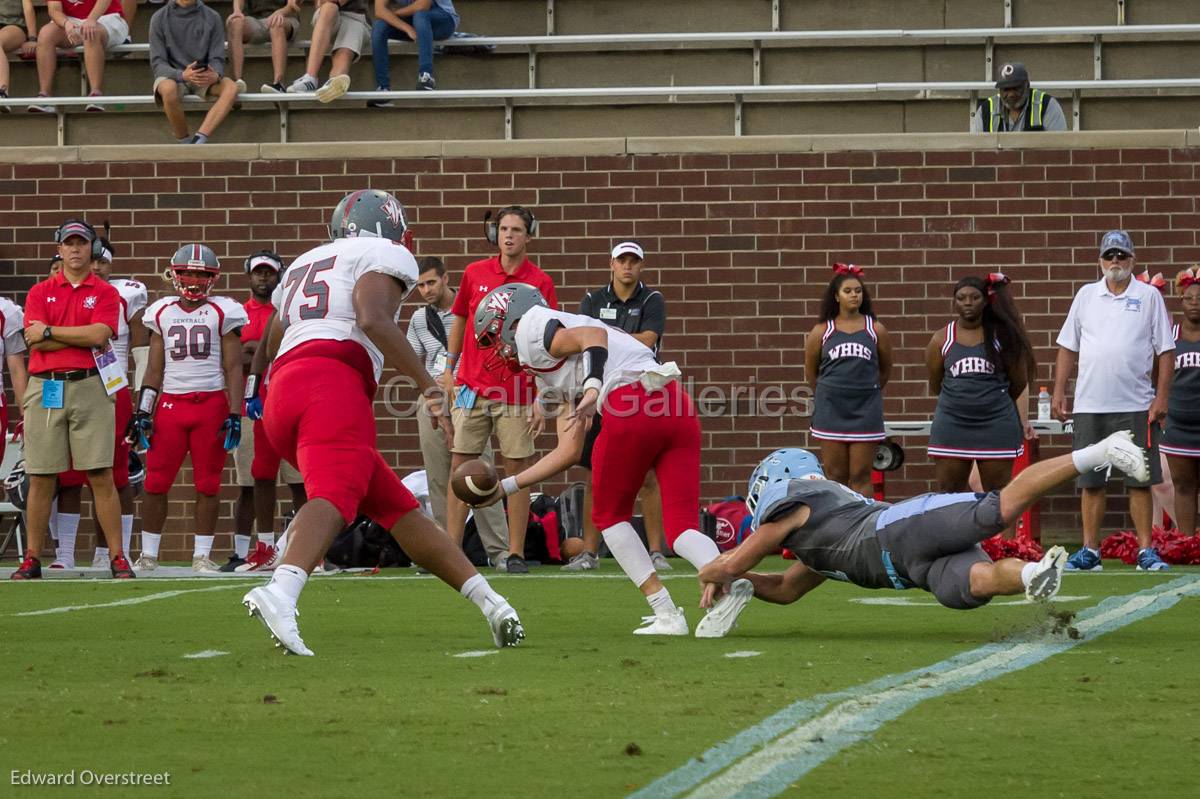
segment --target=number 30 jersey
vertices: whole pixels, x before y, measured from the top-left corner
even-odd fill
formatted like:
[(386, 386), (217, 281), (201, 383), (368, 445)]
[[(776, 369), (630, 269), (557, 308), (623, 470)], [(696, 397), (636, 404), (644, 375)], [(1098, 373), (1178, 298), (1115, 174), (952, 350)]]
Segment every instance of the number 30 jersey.
[(158, 300), (147, 308), (143, 317), (145, 326), (162, 337), (165, 351), (165, 366), (162, 390), (166, 393), (177, 394), (195, 392), (221, 391), (226, 387), (222, 366), (222, 336), (247, 324), (249, 320), (244, 307), (233, 299), (211, 295), (198, 307), (190, 311), (184, 308), (178, 295)]
[(356, 284), (366, 273), (377, 272), (394, 277), (402, 283), (405, 296), (416, 285), (419, 269), (414, 256), (403, 245), (378, 237), (339, 238), (310, 250), (293, 261), (283, 274), (272, 298), (285, 330), (277, 357), (307, 342), (320, 340), (353, 341), (361, 345), (370, 357), (376, 382), (380, 379), (384, 361), (383, 354), (358, 327), (353, 302), (353, 292)]

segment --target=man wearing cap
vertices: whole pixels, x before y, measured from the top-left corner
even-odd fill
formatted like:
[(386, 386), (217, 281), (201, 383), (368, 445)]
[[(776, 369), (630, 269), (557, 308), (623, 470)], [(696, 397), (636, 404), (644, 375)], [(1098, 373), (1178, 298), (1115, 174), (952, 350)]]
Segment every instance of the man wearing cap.
[(31, 479), (27, 508), (28, 546), (25, 558), (11, 579), (36, 579), (41, 577), (40, 554), (47, 531), (50, 508), (57, 475), (73, 466), (85, 472), (92, 486), (97, 518), (109, 546), (111, 574), (119, 579), (134, 577), (122, 546), (119, 501), (112, 474), (115, 433), (114, 399), (105, 388), (93, 349), (105, 347), (119, 329), (120, 299), (117, 290), (91, 271), (91, 263), (99, 254), (96, 229), (82, 220), (69, 219), (59, 227), (54, 236), (63, 259), (61, 271), (29, 289), (25, 309), (25, 340), (30, 350), (30, 382), (22, 402), (26, 424), (26, 470)]
[(1063, 131), (1067, 130), (1065, 115), (1058, 100), (1044, 91), (1030, 88), (1029, 72), (1022, 62), (1010, 62), (1002, 65), (995, 85), (999, 93), (980, 101), (976, 112), (971, 119), (971, 132), (990, 132)]
[[(585, 295), (580, 304), (579, 314), (595, 318), (629, 333), (657, 355), (666, 323), (665, 301), (660, 291), (647, 288), (640, 279), (644, 264), (644, 249), (636, 240), (623, 240), (612, 249), (610, 263), (613, 278), (608, 284)], [(654, 472), (650, 470), (640, 494), (643, 518), (652, 563), (657, 571), (672, 569), (664, 554), (664, 539), (660, 491)], [(591, 490), (588, 484), (583, 507), (584, 520), (583, 550), (561, 568), (570, 571), (592, 570), (598, 567), (597, 552), (601, 534), (591, 519)], [(592, 450), (602, 428), (601, 414), (597, 414), (586, 438), (579, 465), (590, 471)]]
[[(242, 567), (241, 571), (268, 570), (276, 552), (276, 482), (280, 475), (291, 490), (293, 511), (297, 511), (307, 501), (301, 474), (278, 455), (265, 434), (262, 419), (253, 422), (243, 418), (241, 442), (235, 451), (235, 473), (239, 494), (235, 509), (234, 552), (220, 570), (228, 572)], [(282, 258), (272, 250), (264, 249), (249, 256), (243, 263), (252, 296), (242, 304), (250, 322), (241, 328), (240, 338), (243, 352), (243, 374), (249, 374), (250, 363), (275, 309), (270, 301), (283, 267)], [(257, 519), (258, 540), (254, 549), (250, 552), (250, 538)]]
[[(1125, 231), (1113, 230), (1103, 236), (1100, 248), (1101, 280), (1083, 286), (1076, 295), (1059, 336), (1052, 409), (1056, 418), (1065, 422), (1069, 415), (1066, 397), (1067, 382), (1073, 367), (1079, 364), (1074, 395), (1073, 450), (1079, 450), (1101, 440), (1117, 430), (1133, 430), (1136, 442), (1145, 449), (1150, 468), (1149, 480), (1142, 481), (1126, 475), (1130, 512), (1139, 542), (1138, 569), (1152, 571), (1169, 568), (1152, 545), (1152, 500), (1150, 486), (1162, 482), (1158, 443), (1174, 370), (1174, 343), (1170, 319), (1160, 292), (1150, 285), (1131, 278), (1136, 268), (1132, 241)], [(1076, 483), (1082, 490), (1083, 547), (1071, 556), (1066, 567), (1072, 570), (1098, 571), (1102, 568), (1099, 548), (1100, 528), (1105, 511), (1107, 471), (1094, 471), (1081, 474)], [(1152, 385), (1152, 373), (1157, 375), (1157, 385)]]

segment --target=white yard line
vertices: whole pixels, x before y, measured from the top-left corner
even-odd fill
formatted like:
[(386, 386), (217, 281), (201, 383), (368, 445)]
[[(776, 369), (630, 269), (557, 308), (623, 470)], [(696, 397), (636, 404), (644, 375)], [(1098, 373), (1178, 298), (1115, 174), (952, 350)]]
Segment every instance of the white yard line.
[(38, 616), (104, 608), (131, 606), (187, 594), (244, 588), (244, 585), (234, 584), (191, 589), (184, 589), (160, 592), (108, 602), (77, 605), (70, 605), (8, 614), (15, 617)]

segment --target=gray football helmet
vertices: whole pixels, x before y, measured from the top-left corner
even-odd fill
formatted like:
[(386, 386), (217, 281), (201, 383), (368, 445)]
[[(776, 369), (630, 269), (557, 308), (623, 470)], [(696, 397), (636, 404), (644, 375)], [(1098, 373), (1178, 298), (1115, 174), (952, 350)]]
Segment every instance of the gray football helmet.
[(329, 228), (331, 240), (348, 237), (367, 236), (384, 238), (401, 244), (412, 250), (412, 232), (408, 228), (403, 206), (393, 195), (380, 190), (366, 189), (352, 192), (345, 196), (334, 209)]
[(182, 245), (171, 258), (169, 270), (169, 278), (178, 294), (186, 300), (199, 301), (205, 299), (217, 280), (220, 272), (220, 263), (214, 251), (206, 245), (195, 243)]
[(538, 306), (548, 307), (548, 303), (538, 289), (526, 283), (513, 283), (500, 286), (486, 294), (477, 307), (474, 318), (474, 330), (477, 343), (482, 350), (492, 350), (491, 354), (484, 362), (484, 367), (492, 371), (505, 367), (511, 370), (519, 369), (515, 339), (515, 327), (522, 316), (531, 308)]

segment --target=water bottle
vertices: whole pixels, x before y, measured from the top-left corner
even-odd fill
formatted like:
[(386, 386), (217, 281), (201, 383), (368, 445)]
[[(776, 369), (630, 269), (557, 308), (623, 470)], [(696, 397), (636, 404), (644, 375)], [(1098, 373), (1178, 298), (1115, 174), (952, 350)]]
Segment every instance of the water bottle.
[(1045, 386), (1041, 386), (1038, 394), (1037, 417), (1038, 421), (1043, 422), (1051, 421), (1051, 397)]

